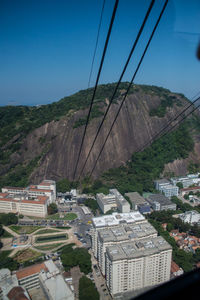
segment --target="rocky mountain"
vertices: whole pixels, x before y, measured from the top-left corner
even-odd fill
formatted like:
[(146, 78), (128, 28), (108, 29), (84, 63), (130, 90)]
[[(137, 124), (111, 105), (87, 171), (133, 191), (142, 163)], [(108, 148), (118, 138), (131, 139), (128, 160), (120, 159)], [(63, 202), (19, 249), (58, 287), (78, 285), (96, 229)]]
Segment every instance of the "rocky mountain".
[[(44, 178), (58, 180), (62, 178), (72, 179), (82, 136), (89, 103), (93, 89), (89, 89), (78, 93), (70, 97), (64, 98), (58, 102), (45, 106), (31, 108), (25, 107), (6, 107), (0, 108), (0, 145), (1, 149), (0, 160), (0, 185), (10, 184), (14, 181), (19, 185), (24, 185), (29, 181), (37, 183)], [(95, 179), (109, 169), (124, 165), (131, 157), (133, 153), (138, 151), (160, 131), (171, 120), (188, 105), (188, 101), (183, 95), (172, 93), (168, 90), (152, 86), (134, 85), (127, 98), (94, 172)], [(78, 166), (76, 180), (80, 170), (84, 163), (102, 117), (116, 84), (99, 86), (91, 119), (88, 128), (81, 156), (80, 162)], [(123, 83), (111, 108), (84, 171), (84, 175), (91, 171), (96, 158), (103, 143), (121, 102), (127, 83)], [(176, 174), (187, 172), (187, 165), (192, 161), (199, 164), (200, 156), (200, 146), (199, 137), (197, 133), (194, 134), (195, 145), (194, 152), (192, 148), (190, 157), (185, 160), (172, 162), (165, 167), (165, 171), (172, 171)]]

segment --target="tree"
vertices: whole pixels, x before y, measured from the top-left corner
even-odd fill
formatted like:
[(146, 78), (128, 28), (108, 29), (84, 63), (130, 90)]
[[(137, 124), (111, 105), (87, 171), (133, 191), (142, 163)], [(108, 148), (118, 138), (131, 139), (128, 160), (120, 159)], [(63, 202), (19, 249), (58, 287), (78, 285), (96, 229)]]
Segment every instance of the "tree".
[(94, 300), (99, 300), (99, 294), (96, 288), (94, 283), (88, 278), (86, 276), (82, 276), (79, 281), (79, 299), (82, 300), (89, 300), (87, 299)]
[(7, 226), (8, 225), (17, 224), (18, 222), (18, 218), (15, 214), (11, 213), (6, 214), (2, 213), (0, 215), (0, 223), (2, 223), (2, 224)]
[(180, 182), (179, 181), (176, 185), (178, 187), (180, 188), (178, 189), (183, 189), (183, 184)]
[(70, 190), (70, 183), (68, 179), (67, 178), (63, 178), (65, 179), (62, 179), (56, 182), (56, 188), (57, 192), (60, 192), (65, 193), (65, 192)]
[(55, 203), (51, 203), (48, 207), (48, 209), (47, 207), (48, 213), (49, 215), (54, 214), (58, 212), (58, 208), (56, 204)]

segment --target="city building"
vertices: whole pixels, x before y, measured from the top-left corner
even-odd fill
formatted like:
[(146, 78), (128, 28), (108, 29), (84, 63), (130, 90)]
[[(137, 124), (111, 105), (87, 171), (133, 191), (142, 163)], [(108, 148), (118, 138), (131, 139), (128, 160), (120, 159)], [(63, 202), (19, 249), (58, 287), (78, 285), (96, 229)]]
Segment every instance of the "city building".
[(33, 199), (19, 194), (14, 195), (12, 194), (0, 193), (0, 211), (6, 213), (18, 213), (23, 215), (41, 217), (46, 217), (47, 213), (47, 211), (48, 197), (44, 196), (38, 196)]
[(166, 197), (171, 198), (173, 196), (178, 196), (179, 191), (179, 187), (172, 185), (166, 185), (167, 186), (163, 186), (161, 189), (161, 191)]
[(58, 268), (56, 266), (51, 260), (45, 262), (46, 268), (47, 266), (48, 272), (42, 270), (39, 275), (39, 280), (45, 291), (48, 296), (49, 299), (55, 300), (65, 300), (63, 299), (70, 300), (74, 300), (74, 295), (70, 288), (68, 286), (64, 279), (60, 273)]
[(41, 271), (47, 272), (48, 271), (47, 267), (45, 263), (40, 263), (42, 264), (36, 264), (16, 271), (16, 275), (19, 283), (19, 285), (23, 286), (28, 290), (33, 288), (40, 287), (39, 275)]
[(160, 179), (155, 181), (154, 182), (155, 188), (160, 191), (161, 191), (163, 187), (170, 185), (170, 181), (166, 179)]
[(181, 275), (184, 273), (183, 269), (180, 267), (172, 260), (171, 265), (171, 274), (173, 278)]
[(16, 196), (17, 194), (21, 196), (22, 197), (30, 198), (34, 198), (40, 196), (44, 196), (48, 197), (48, 204), (55, 202), (56, 198), (56, 185), (55, 181), (49, 180), (44, 180), (38, 185), (31, 185), (25, 188), (11, 187), (3, 187), (2, 189), (2, 193), (7, 193), (7, 194)]
[(105, 269), (105, 256), (106, 248), (113, 245), (122, 244), (125, 242), (134, 241), (138, 241), (145, 238), (150, 238), (155, 237), (157, 236), (157, 232), (153, 226), (149, 223), (146, 221), (145, 223), (137, 224), (126, 224), (121, 223), (120, 225), (113, 227), (105, 229), (99, 229), (98, 231), (97, 242), (97, 259), (103, 275), (105, 275), (106, 270)]
[(186, 212), (182, 214), (178, 214), (178, 216), (183, 222), (191, 224), (199, 223), (200, 221), (200, 214), (196, 211), (186, 211)]
[(125, 213), (130, 212), (130, 205), (126, 199), (119, 193), (117, 189), (110, 189), (108, 195), (104, 195), (103, 193), (100, 193), (96, 195), (97, 202), (101, 210), (104, 214), (109, 211), (112, 210), (117, 210), (121, 213)]
[(55, 201), (56, 197), (56, 186), (55, 181), (49, 180), (44, 180), (38, 185), (31, 185), (25, 188), (11, 187), (2, 187), (2, 193), (0, 193), (0, 211), (6, 213), (12, 212), (13, 213), (18, 213), (23, 215), (41, 217), (46, 217), (47, 213), (47, 206), (51, 203)]
[(157, 211), (164, 210), (176, 210), (176, 204), (171, 201), (170, 199), (165, 196), (161, 194), (152, 194), (148, 196), (147, 200), (150, 204), (153, 210)]
[(96, 195), (97, 202), (101, 210), (104, 214), (109, 211), (115, 209), (115, 210), (117, 209), (117, 205), (116, 201), (115, 196), (110, 194), (109, 195), (105, 195), (102, 193), (100, 193)]
[(0, 299), (3, 300), (20, 300), (18, 299), (26, 300), (30, 300), (29, 296), (27, 292), (24, 288), (20, 287), (19, 286), (17, 278), (15, 274), (11, 275), (11, 271), (8, 269), (3, 268), (3, 269), (0, 270)]
[(129, 192), (131, 193), (126, 193), (125, 196), (127, 196), (129, 199), (132, 205), (132, 210), (137, 210), (141, 213), (143, 214), (150, 213), (151, 209), (150, 211), (150, 206), (148, 202), (141, 196), (140, 195), (138, 192)]
[(112, 296), (131, 290), (138, 290), (143, 288), (157, 285), (167, 281), (170, 279), (170, 274), (172, 251), (172, 247), (160, 236), (158, 237), (150, 238), (139, 241), (133, 241), (117, 245), (108, 246), (106, 249), (106, 282)]
[(16, 271), (16, 275), (19, 285), (25, 287), (29, 293), (33, 289), (42, 287), (48, 297), (47, 299), (55, 300), (53, 299), (61, 300), (65, 299), (70, 300), (74, 300), (74, 295), (62, 276), (59, 270), (52, 260), (48, 260), (40, 264), (33, 265), (23, 269)]
[(108, 215), (97, 217), (92, 218), (92, 228), (90, 229), (90, 233), (92, 241), (92, 249), (95, 257), (97, 257), (97, 246), (98, 230), (102, 229), (111, 228), (119, 225), (123, 223), (128, 225), (131, 224), (137, 224), (146, 223), (146, 220), (143, 215), (142, 215), (137, 211), (132, 211), (134, 212), (126, 213), (116, 213), (116, 212), (109, 215)]
[(171, 181), (174, 186), (175, 185), (178, 183), (181, 183), (183, 186), (183, 188), (186, 188), (194, 184), (193, 178), (189, 178), (188, 176), (183, 176), (185, 177), (181, 177), (171, 178)]
[(189, 188), (184, 188), (180, 190), (181, 197), (182, 196), (186, 195), (184, 194), (189, 194), (190, 192), (197, 193), (195, 192), (200, 192), (200, 187), (191, 187)]
[(121, 213), (126, 213), (130, 212), (130, 205), (126, 199), (121, 195), (117, 189), (110, 189), (109, 191), (111, 195), (114, 195), (116, 199), (118, 210)]

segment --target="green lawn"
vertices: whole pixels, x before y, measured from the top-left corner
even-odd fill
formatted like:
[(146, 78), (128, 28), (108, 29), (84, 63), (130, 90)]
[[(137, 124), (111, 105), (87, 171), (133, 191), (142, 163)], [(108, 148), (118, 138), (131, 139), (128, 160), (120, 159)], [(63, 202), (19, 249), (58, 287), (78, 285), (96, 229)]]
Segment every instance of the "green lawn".
[(59, 243), (55, 244), (51, 244), (42, 246), (35, 246), (36, 249), (45, 251), (52, 250), (55, 248), (57, 248), (59, 246), (63, 245), (63, 243)]
[(40, 230), (34, 234), (37, 235), (50, 233), (52, 233), (61, 232), (59, 230), (53, 229), (42, 229)]
[(68, 235), (66, 234), (60, 234), (62, 235), (48, 236), (43, 236), (43, 237), (41, 236), (36, 238), (36, 243), (45, 243), (57, 241), (64, 240), (68, 239)]
[(19, 234), (24, 233), (28, 234), (32, 233), (37, 230), (43, 227), (35, 226), (24, 226), (12, 225), (8, 227), (10, 228), (10, 229)]
[(59, 213), (57, 213), (53, 215), (50, 215), (46, 218), (50, 219), (55, 220), (73, 220), (77, 218), (77, 215), (74, 213), (68, 213), (64, 214), (64, 217), (62, 218), (60, 218)]

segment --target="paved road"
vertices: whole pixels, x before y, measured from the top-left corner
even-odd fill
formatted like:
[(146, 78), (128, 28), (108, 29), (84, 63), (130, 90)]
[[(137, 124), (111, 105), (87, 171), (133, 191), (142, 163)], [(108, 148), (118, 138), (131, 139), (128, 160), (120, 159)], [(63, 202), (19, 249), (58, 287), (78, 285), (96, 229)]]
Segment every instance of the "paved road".
[[(100, 300), (110, 300), (112, 299), (111, 295), (110, 295), (107, 287), (106, 284), (105, 278), (103, 277), (97, 264), (97, 261), (93, 255), (92, 251), (89, 251), (91, 255), (92, 266), (94, 281), (98, 291), (100, 295)], [(97, 268), (94, 268), (95, 264)]]

